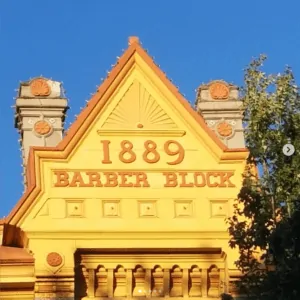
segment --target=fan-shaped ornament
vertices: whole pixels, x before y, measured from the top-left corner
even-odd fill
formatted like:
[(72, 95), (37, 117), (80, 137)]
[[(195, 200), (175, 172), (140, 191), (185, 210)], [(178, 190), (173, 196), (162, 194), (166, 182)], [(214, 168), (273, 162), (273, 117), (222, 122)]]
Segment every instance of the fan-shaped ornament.
[(135, 80), (126, 93), (111, 113), (103, 125), (102, 129), (116, 129), (120, 128), (125, 129), (131, 129), (135, 128), (142, 129), (174, 129), (178, 127), (162, 107), (161, 107), (157, 101), (139, 81)]
[(209, 89), (210, 93), (212, 99), (217, 100), (227, 100), (229, 96), (229, 89), (226, 85), (226, 84), (220, 82), (216, 82), (211, 85)]
[(227, 137), (231, 135), (233, 131), (232, 126), (226, 122), (222, 122), (218, 124), (217, 129), (218, 134), (223, 137)]
[(43, 120), (39, 120), (41, 121), (37, 121), (34, 125), (34, 130), (37, 134), (41, 135), (45, 135), (49, 133), (51, 131), (52, 127), (49, 123)]
[(30, 85), (32, 95), (37, 96), (49, 96), (51, 92), (51, 89), (49, 85), (45, 79), (40, 78), (32, 81)]

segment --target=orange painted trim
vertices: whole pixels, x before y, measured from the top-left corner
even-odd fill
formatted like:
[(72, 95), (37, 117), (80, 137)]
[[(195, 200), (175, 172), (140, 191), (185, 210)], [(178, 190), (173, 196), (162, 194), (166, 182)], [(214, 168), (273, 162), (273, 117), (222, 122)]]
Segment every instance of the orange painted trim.
[[(132, 44), (119, 59), (116, 65), (112, 70), (109, 75), (100, 86), (97, 91), (92, 97), (89, 101), (87, 106), (82, 110), (77, 119), (71, 126), (63, 140), (57, 146), (58, 150), (64, 150), (76, 133), (83, 124), (85, 120), (90, 114), (96, 106), (99, 101), (101, 102), (103, 96), (108, 89), (129, 60), (134, 55), (136, 44)], [(99, 112), (104, 107), (108, 99), (107, 97), (105, 102), (103, 100), (99, 108)], [(82, 137), (79, 135), (78, 140)]]
[[(100, 86), (96, 92), (89, 101), (87, 106), (81, 111), (76, 121), (72, 124), (63, 140), (55, 147), (31, 147), (29, 153), (26, 176), (27, 178), (27, 190), (10, 213), (5, 219), (5, 222), (13, 225), (19, 222), (18, 218), (13, 221), (13, 219), (20, 209), (26, 203), (28, 209), (41, 190), (40, 184), (36, 183), (36, 168), (40, 168), (40, 160), (41, 156), (37, 157), (35, 153), (37, 151), (46, 151), (47, 153), (56, 152), (63, 152), (74, 138), (76, 138), (75, 142), (80, 140), (85, 131), (83, 130), (78, 133), (82, 126), (88, 127), (94, 120), (88, 120), (88, 124), (86, 120), (97, 106), (97, 113), (99, 113), (106, 104), (109, 99), (107, 96), (103, 99), (103, 97), (111, 85), (136, 52), (142, 58), (178, 100), (186, 111), (188, 111), (192, 118), (206, 131), (209, 136), (223, 152), (237, 152), (247, 154), (249, 150), (245, 149), (228, 149), (209, 128), (200, 114), (195, 111), (189, 104), (187, 100), (182, 96), (178, 90), (168, 79), (165, 75), (156, 65), (151, 58), (139, 44), (137, 39), (130, 39), (130, 45), (124, 53), (119, 59), (108, 76)], [(68, 149), (59, 157), (53, 153), (53, 159), (57, 158), (66, 159), (72, 150), (73, 149)], [(241, 159), (241, 155), (237, 153), (236, 158), (232, 155), (231, 159)], [(30, 203), (25, 202), (31, 196)], [(37, 159), (37, 166), (35, 160), (35, 159)], [(227, 160), (230, 158), (224, 158)]]
[(249, 150), (246, 148), (227, 148), (223, 151), (226, 152), (244, 152), (249, 153)]
[[(40, 191), (40, 187), (39, 186), (36, 190), (36, 177), (35, 166), (35, 162), (34, 157), (35, 159), (35, 153), (34, 153), (36, 149), (32, 146), (29, 153), (27, 166), (26, 173), (27, 185), (27, 189), (18, 202), (11, 211), (8, 216), (4, 219), (5, 223), (9, 224), (14, 215), (17, 213), (31, 193), (35, 192), (35, 196), (36, 194), (37, 196)], [(39, 147), (44, 149), (47, 147)]]

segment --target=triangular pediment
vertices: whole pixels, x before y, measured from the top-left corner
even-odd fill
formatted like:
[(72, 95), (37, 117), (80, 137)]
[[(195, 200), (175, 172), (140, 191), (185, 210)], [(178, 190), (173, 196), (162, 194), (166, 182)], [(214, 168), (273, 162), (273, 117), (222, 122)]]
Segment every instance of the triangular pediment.
[[(8, 217), (7, 222), (19, 226), (24, 223), (27, 217), (31, 214), (31, 218), (50, 217), (53, 210), (59, 219), (64, 217), (62, 211), (52, 209), (53, 203), (61, 203), (71, 197), (69, 193), (65, 198), (53, 184), (53, 173), (56, 169), (65, 170), (72, 169), (73, 172), (84, 169), (119, 170), (148, 170), (152, 172), (149, 177), (157, 186), (161, 185), (161, 181), (155, 174), (169, 170), (182, 170), (194, 172), (200, 167), (206, 171), (212, 168), (231, 170), (230, 162), (234, 161), (236, 168), (242, 169), (241, 164), (248, 155), (247, 149), (228, 150), (216, 136), (207, 126), (201, 116), (193, 110), (188, 102), (155, 64), (143, 48), (135, 40), (128, 48), (89, 102), (73, 124), (60, 144), (54, 148), (31, 148), (27, 170), (29, 187), (27, 191)], [(113, 155), (118, 151), (121, 142), (130, 137), (137, 146), (137, 160), (130, 165), (115, 162)], [(161, 154), (161, 165), (142, 162), (145, 142), (154, 139)], [(64, 204), (64, 209), (79, 211), (83, 205), (88, 189), (79, 193), (75, 192), (72, 201)], [(104, 160), (104, 149), (100, 150), (101, 140), (110, 140), (112, 164), (101, 164)], [(171, 165), (170, 161), (175, 162), (181, 148), (185, 151), (187, 159), (180, 165)], [(177, 145), (177, 149), (167, 148), (171, 144)], [(90, 191), (90, 198), (94, 198), (94, 192)], [(73, 212), (68, 215), (72, 216)]]

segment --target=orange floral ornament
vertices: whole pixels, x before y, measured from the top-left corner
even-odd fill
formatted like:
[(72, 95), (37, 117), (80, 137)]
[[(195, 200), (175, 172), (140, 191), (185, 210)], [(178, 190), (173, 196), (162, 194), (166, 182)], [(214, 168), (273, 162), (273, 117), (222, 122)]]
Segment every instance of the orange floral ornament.
[(31, 91), (31, 93), (35, 96), (49, 96), (51, 92), (50, 86), (48, 84), (45, 79), (40, 78), (32, 81), (30, 85)]
[(233, 131), (232, 126), (230, 125), (226, 122), (222, 122), (220, 123), (219, 123), (217, 127), (217, 131), (220, 136), (227, 137), (231, 135)]
[(44, 135), (48, 134), (51, 130), (52, 128), (49, 123), (43, 120), (36, 122), (34, 126), (34, 131), (40, 135)]
[(229, 88), (224, 83), (216, 82), (211, 85), (209, 89), (211, 97), (216, 100), (224, 100), (228, 99), (229, 95)]
[(50, 265), (48, 266), (56, 267), (60, 266), (62, 264), (63, 260), (60, 254), (55, 252), (52, 252), (47, 255), (47, 259), (46, 259), (48, 264)]

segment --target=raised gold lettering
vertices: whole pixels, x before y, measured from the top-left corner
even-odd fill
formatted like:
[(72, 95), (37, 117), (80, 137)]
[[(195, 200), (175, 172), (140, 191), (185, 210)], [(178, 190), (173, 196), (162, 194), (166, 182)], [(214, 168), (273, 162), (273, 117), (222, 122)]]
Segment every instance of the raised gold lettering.
[(86, 176), (87, 174), (89, 178), (89, 182), (88, 185), (92, 187), (101, 187), (103, 186), (100, 180), (100, 174), (98, 172), (88, 171), (90, 172), (86, 172)]
[(191, 182), (189, 183), (186, 182), (187, 179), (185, 178), (189, 175), (188, 174), (187, 172), (179, 172), (179, 176), (181, 176), (181, 182), (179, 186), (182, 187), (193, 187), (194, 185), (195, 184)]
[(54, 171), (54, 173), (56, 176), (56, 181), (54, 185), (56, 187), (67, 187), (69, 184), (69, 176), (67, 172), (65, 171)]
[[(116, 172), (108, 171), (104, 172), (92, 171), (75, 171), (55, 170), (53, 171), (55, 178), (54, 183), (54, 187), (116, 187), (129, 188), (133, 187), (142, 188), (149, 188), (151, 182), (149, 183), (147, 174), (144, 172), (124, 171)], [(163, 176), (162, 181), (162, 187), (187, 187), (191, 188), (194, 187), (199, 188), (203, 187), (216, 188), (232, 188), (236, 187), (234, 183), (232, 183), (231, 179), (234, 175), (234, 171), (215, 171), (203, 172), (199, 171), (195, 172), (181, 171), (179, 172), (167, 171), (160, 174)]]
[[(169, 165), (178, 165), (184, 160), (185, 156), (185, 151), (182, 145), (178, 141), (174, 140), (167, 140), (160, 146), (164, 148), (164, 153), (170, 157), (169, 160), (173, 157), (173, 160), (166, 162)], [(144, 149), (143, 153), (140, 157), (143, 161), (149, 164), (154, 164), (160, 161), (161, 155), (159, 151), (158, 152), (159, 146), (156, 141), (150, 140), (144, 141)], [(126, 164), (130, 164), (134, 162), (138, 159), (137, 155), (134, 149), (134, 144), (129, 140), (122, 140), (119, 145), (119, 161), (120, 161)], [(112, 164), (112, 161), (110, 157), (110, 148), (111, 140), (101, 140), (100, 142), (102, 146), (102, 158), (101, 162), (104, 164)]]
[(150, 187), (150, 186), (147, 179), (147, 174), (143, 172), (137, 172), (133, 173), (136, 175), (136, 182), (134, 186), (135, 187)]
[(80, 187), (87, 187), (91, 186), (89, 184), (85, 184), (83, 180), (82, 176), (80, 172), (74, 172), (74, 174), (72, 180), (69, 185), (71, 187), (75, 187), (79, 186)]
[(165, 177), (165, 182), (164, 187), (177, 187), (178, 183), (177, 178), (177, 176), (175, 172), (163, 172), (163, 174)]
[(220, 182), (219, 187), (236, 187), (230, 180), (230, 179), (234, 174), (234, 172), (221, 172), (219, 173), (220, 175)]
[(114, 187), (118, 186), (118, 180), (117, 182), (118, 177), (117, 173), (113, 172), (103, 172), (104, 176), (106, 176), (106, 183), (103, 185), (106, 187)]
[[(218, 178), (219, 173), (215, 172), (207, 172), (206, 178), (207, 180), (207, 186), (210, 187), (218, 187), (218, 183), (219, 184), (215, 179), (217, 176)], [(211, 177), (215, 178), (212, 181)]]
[(128, 178), (128, 177), (132, 177), (132, 172), (120, 172), (118, 173), (121, 178), (121, 183), (118, 185), (121, 187), (133, 187), (133, 183), (129, 182), (127, 182)]
[(205, 176), (203, 172), (195, 172), (194, 175), (194, 183), (196, 187), (202, 187), (206, 186), (206, 181)]

